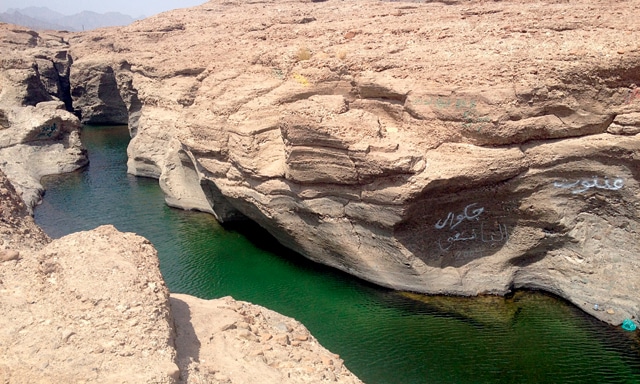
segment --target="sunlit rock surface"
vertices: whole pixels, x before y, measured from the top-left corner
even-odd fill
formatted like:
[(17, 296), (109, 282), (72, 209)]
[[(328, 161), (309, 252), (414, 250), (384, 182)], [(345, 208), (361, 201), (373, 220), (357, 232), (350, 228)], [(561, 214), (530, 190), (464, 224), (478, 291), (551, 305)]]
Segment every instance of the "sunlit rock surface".
[[(84, 121), (128, 121), (134, 138), (129, 148), (129, 172), (159, 178), (170, 205), (212, 212), (222, 221), (247, 217), (259, 222), (284, 244), (310, 258), (387, 287), (429, 293), (469, 295), (506, 292), (515, 287), (540, 288), (565, 297), (601, 319), (618, 324), (626, 317), (640, 317), (638, 217), (640, 66), (638, 25), (621, 22), (621, 16), (636, 13), (635, 2), (579, 1), (575, 2), (457, 1), (423, 3), (328, 0), (324, 2), (288, 1), (269, 2), (213, 1), (199, 7), (162, 14), (122, 28), (97, 31), (71, 37), (71, 93)], [(595, 304), (611, 309), (594, 312)]]

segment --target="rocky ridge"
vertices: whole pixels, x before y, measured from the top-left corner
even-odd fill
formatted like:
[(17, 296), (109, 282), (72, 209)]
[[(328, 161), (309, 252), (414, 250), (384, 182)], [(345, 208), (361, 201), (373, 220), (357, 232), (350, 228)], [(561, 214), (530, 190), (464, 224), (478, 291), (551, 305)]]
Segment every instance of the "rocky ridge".
[(345, 368), (340, 358), (323, 348), (301, 323), (254, 304), (236, 301), (229, 297), (207, 301), (184, 295), (170, 295), (160, 273), (156, 251), (148, 240), (131, 233), (121, 233), (111, 226), (103, 226), (91, 231), (77, 233), (52, 241), (35, 224), (26, 207), (4, 175), (0, 172), (0, 333), (0, 383), (50, 383), (73, 382), (118, 383), (309, 383), (335, 382), (356, 384), (361, 382)]
[(42, 176), (73, 171), (87, 164), (87, 158), (79, 136), (79, 120), (72, 112), (69, 76), (72, 59), (68, 51), (69, 46), (64, 33), (39, 33), (15, 26), (0, 23), (0, 43), (4, 53), (0, 61), (0, 169), (5, 172), (14, 184), (30, 210), (39, 200), (43, 190), (40, 181)]
[[(418, 292), (466, 295), (503, 294), (515, 288), (543, 289), (564, 297), (602, 320), (618, 325), (625, 317), (640, 318), (638, 224), (638, 159), (640, 124), (640, 58), (638, 25), (620, 22), (621, 15), (635, 14), (637, 2), (574, 1), (454, 1), (421, 3), (329, 0), (322, 2), (296, 1), (211, 1), (198, 7), (165, 13), (122, 28), (70, 37), (74, 62), (70, 75), (74, 100), (86, 122), (96, 118), (122, 122), (126, 115), (134, 138), (129, 148), (129, 173), (158, 178), (170, 205), (212, 212), (221, 222), (248, 217), (270, 231), (279, 241), (307, 257), (387, 287)], [(596, 303), (610, 311), (594, 311)]]

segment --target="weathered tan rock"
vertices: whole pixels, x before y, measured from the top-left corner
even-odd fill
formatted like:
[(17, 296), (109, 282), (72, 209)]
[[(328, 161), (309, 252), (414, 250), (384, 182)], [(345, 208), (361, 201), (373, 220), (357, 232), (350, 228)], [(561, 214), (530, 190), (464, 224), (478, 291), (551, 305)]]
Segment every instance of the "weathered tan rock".
[(39, 201), (42, 188), (40, 181), (42, 176), (73, 171), (87, 164), (87, 159), (79, 137), (80, 124), (77, 117), (72, 114), (69, 73), (72, 60), (68, 54), (68, 44), (64, 39), (64, 33), (39, 33), (15, 26), (0, 23), (0, 45), (4, 54), (0, 61), (0, 168), (5, 172), (15, 185), (30, 209)]
[(29, 213), (28, 208), (24, 202), (19, 196), (14, 187), (9, 181), (4, 173), (0, 169), (0, 252), (10, 259), (17, 260), (13, 257), (8, 257), (13, 254), (18, 253), (18, 258), (23, 257), (27, 253), (31, 254), (40, 249), (49, 242), (49, 238), (35, 223)]
[(12, 261), (13, 260), (18, 260), (20, 255), (19, 251), (13, 250), (3, 250), (5, 251), (0, 251), (0, 262)]
[[(183, 295), (170, 297), (159, 270), (156, 251), (146, 239), (131, 233), (121, 233), (111, 226), (103, 226), (91, 231), (77, 233), (52, 241), (35, 224), (26, 206), (0, 170), (0, 343), (0, 382), (17, 383), (91, 382), (96, 383), (191, 383), (210, 382), (247, 383), (320, 383), (331, 377), (342, 383), (361, 383), (336, 358), (337, 366), (326, 368), (318, 364), (318, 359), (334, 356), (317, 342), (299, 322), (263, 308), (228, 298), (206, 301)], [(269, 334), (291, 336), (300, 342), (296, 347), (280, 347), (274, 339), (263, 337)]]
[[(308, 257), (387, 287), (429, 293), (502, 294), (515, 287), (538, 288), (556, 293), (606, 321), (618, 324), (624, 317), (640, 316), (640, 301), (637, 296), (640, 267), (638, 234), (638, 139), (640, 35), (637, 24), (621, 24), (618, 15), (635, 13), (635, 2), (463, 1), (416, 3), (329, 0), (324, 2), (295, 1), (258, 3), (211, 1), (198, 7), (170, 12), (115, 30), (88, 33), (71, 38), (72, 51), (78, 68), (109, 66), (117, 80), (123, 102), (133, 113), (132, 133), (136, 134), (129, 148), (129, 172), (160, 178), (169, 204), (213, 212), (222, 221), (245, 216), (255, 220), (286, 245)], [(615, 309), (615, 317), (590, 310), (595, 302)], [(88, 105), (101, 97), (86, 92), (74, 102)], [(95, 81), (71, 70), (75, 84)]]
[[(362, 383), (354, 375), (345, 368), (341, 360), (335, 355), (323, 348), (302, 324), (292, 319), (262, 307), (248, 303), (236, 301), (229, 297), (213, 300), (202, 300), (187, 295), (171, 294), (171, 309), (175, 320), (177, 333), (176, 346), (178, 354), (177, 362), (181, 370), (181, 381), (186, 382), (222, 382), (238, 384), (313, 383), (335, 382), (344, 383)], [(331, 364), (322, 364), (324, 360), (331, 361)]]
[(160, 274), (156, 252), (148, 241), (133, 234), (123, 234), (110, 226), (68, 236), (51, 242), (29, 215), (26, 207), (4, 175), (0, 171), (0, 255), (11, 256), (0, 262), (0, 305), (0, 381), (15, 383), (49, 382), (172, 383), (178, 381), (179, 371), (175, 362), (174, 337), (167, 292)]

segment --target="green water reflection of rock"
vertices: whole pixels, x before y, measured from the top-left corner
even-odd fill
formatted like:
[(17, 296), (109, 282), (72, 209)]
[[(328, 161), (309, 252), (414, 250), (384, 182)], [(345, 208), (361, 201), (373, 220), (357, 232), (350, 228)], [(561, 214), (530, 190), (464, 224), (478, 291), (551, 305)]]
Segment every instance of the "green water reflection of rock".
[(628, 333), (601, 323), (562, 301), (544, 294), (520, 292), (508, 299), (489, 297), (473, 298), (427, 297), (381, 289), (325, 267), (314, 264), (283, 248), (253, 223), (244, 223), (224, 229), (209, 215), (172, 209), (165, 205), (156, 180), (126, 176), (126, 146), (129, 138), (126, 128), (85, 128), (83, 138), (89, 152), (91, 164), (85, 171), (46, 179), (46, 200), (35, 211), (36, 220), (53, 237), (110, 223), (123, 231), (136, 232), (150, 239), (158, 249), (162, 273), (171, 291), (209, 298), (229, 295), (265, 306), (302, 321), (325, 346), (342, 357), (348, 367), (368, 384), (459, 383), (640, 383), (640, 351), (637, 333)]

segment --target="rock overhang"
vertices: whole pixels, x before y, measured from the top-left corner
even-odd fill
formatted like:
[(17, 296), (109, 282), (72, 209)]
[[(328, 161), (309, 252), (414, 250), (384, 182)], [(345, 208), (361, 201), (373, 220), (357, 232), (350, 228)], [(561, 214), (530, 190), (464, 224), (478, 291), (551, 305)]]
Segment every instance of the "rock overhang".
[[(248, 4), (212, 2), (148, 19), (123, 28), (77, 35), (71, 39), (75, 66), (109, 67), (111, 94), (125, 105), (135, 137), (130, 147), (130, 173), (160, 177), (172, 205), (215, 211), (221, 221), (241, 214), (257, 221), (287, 245), (309, 257), (389, 287), (431, 293), (504, 293), (514, 286), (545, 288), (578, 304), (609, 301), (620, 313), (638, 316), (638, 303), (631, 298), (638, 272), (638, 258), (634, 257), (637, 189), (638, 118), (640, 99), (635, 97), (640, 56), (633, 46), (638, 30), (633, 27), (622, 36), (614, 12), (628, 12), (629, 3), (615, 4), (615, 11), (600, 15), (591, 8), (610, 6), (603, 3), (545, 3), (487, 2), (414, 4), (375, 2), (296, 2)], [(627, 271), (617, 291), (606, 292), (610, 267)], [(97, 91), (79, 95), (74, 103), (110, 106)], [(80, 84), (103, 80), (72, 69), (72, 82)], [(597, 238), (599, 232), (615, 234), (614, 238)], [(592, 313), (615, 323), (619, 319)], [(180, 148), (179, 157), (169, 148)]]

